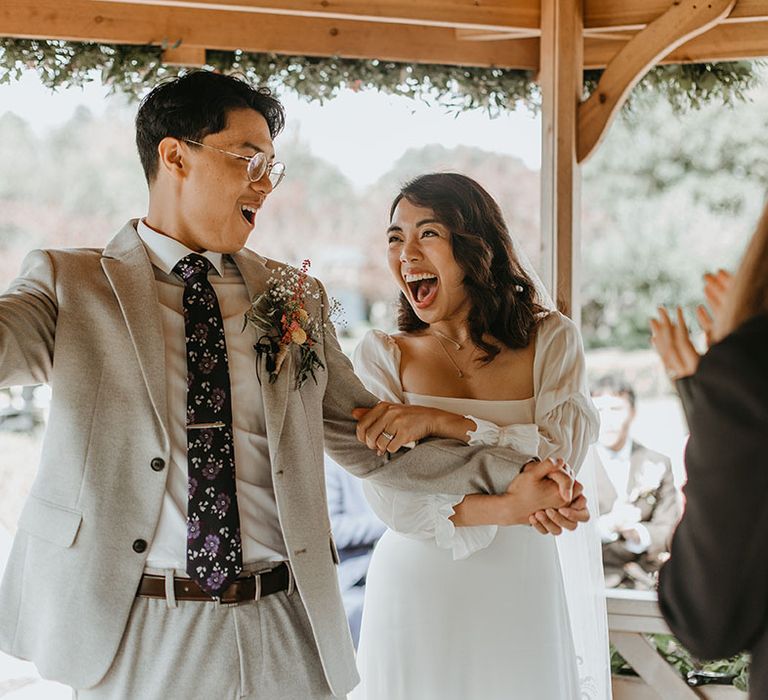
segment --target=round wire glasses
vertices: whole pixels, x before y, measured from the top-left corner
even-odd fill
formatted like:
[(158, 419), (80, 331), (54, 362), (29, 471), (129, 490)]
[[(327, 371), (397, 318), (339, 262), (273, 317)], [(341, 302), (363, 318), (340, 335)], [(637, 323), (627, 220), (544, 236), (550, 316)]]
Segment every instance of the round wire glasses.
[(266, 173), (274, 190), (282, 181), (286, 172), (286, 167), (284, 163), (279, 161), (269, 161), (265, 153), (260, 151), (252, 156), (246, 156), (231, 152), (190, 139), (182, 139), (188, 143), (193, 144), (228, 155), (235, 158), (247, 161), (247, 173), (248, 179), (252, 182), (256, 182), (262, 179)]

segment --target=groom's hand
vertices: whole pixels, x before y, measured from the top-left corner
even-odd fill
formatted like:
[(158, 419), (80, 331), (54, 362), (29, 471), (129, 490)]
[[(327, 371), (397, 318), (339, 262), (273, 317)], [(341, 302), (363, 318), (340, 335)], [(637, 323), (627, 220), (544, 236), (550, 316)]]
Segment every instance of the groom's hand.
[(529, 463), (510, 483), (504, 496), (505, 500), (509, 505), (511, 515), (509, 524), (524, 524), (529, 522), (529, 515), (541, 510), (551, 508), (555, 509), (569, 505), (571, 498), (571, 488), (567, 489), (570, 495), (564, 499), (560, 489), (560, 485), (549, 476), (562, 470), (561, 460), (547, 459), (539, 462)]
[[(578, 483), (575, 479), (573, 471), (569, 465), (561, 458), (551, 458), (543, 462), (536, 460), (529, 462), (523, 466), (521, 472), (533, 470), (537, 471), (557, 484), (564, 503), (569, 503), (577, 496), (581, 493), (581, 485), (576, 493), (575, 488)], [(557, 467), (553, 469), (550, 464)]]
[(563, 502), (560, 506), (542, 508), (530, 514), (527, 521), (542, 534), (560, 535), (563, 530), (575, 530), (580, 522), (587, 522), (590, 518), (586, 498), (582, 495), (583, 487), (581, 483), (575, 480), (572, 470), (562, 459), (558, 458), (536, 463), (530, 463), (523, 468), (524, 473), (546, 478), (555, 482), (558, 486)]

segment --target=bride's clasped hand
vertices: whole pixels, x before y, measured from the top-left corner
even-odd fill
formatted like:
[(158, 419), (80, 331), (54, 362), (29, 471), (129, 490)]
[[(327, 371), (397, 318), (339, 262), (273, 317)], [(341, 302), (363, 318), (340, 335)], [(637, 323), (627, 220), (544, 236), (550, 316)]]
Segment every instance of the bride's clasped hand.
[[(497, 524), (505, 526), (528, 524), (534, 525), (543, 534), (560, 534), (563, 529), (575, 530), (579, 523), (589, 521), (590, 516), (582, 484), (575, 479), (569, 466), (561, 459), (552, 458), (529, 463), (516, 478), (511, 481), (505, 493), (498, 495), (494, 511), (499, 520)], [(359, 440), (378, 453), (395, 452), (410, 444), (431, 436), (456, 439), (468, 443), (470, 433), (478, 428), (476, 422), (470, 418), (431, 407), (398, 404), (382, 401), (372, 409), (360, 408), (353, 410), (353, 416), (358, 420), (357, 435)]]

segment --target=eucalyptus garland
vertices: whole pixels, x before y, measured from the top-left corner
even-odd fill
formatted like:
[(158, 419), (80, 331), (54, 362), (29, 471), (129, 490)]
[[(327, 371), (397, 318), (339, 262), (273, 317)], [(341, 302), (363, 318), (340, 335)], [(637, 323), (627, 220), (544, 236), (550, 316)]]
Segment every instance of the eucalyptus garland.
[[(661, 96), (667, 99), (676, 113), (682, 113), (692, 109), (699, 109), (708, 103), (719, 103), (729, 105), (746, 101), (748, 91), (758, 85), (761, 81), (763, 62), (755, 61), (735, 61), (714, 63), (660, 65), (648, 72), (635, 87), (625, 106), (625, 110), (631, 111), (649, 98)], [(589, 94), (597, 85), (601, 71), (585, 71), (585, 88)]]
[[(484, 108), (492, 115), (522, 107), (535, 111), (540, 107), (541, 95), (531, 71), (458, 66), (413, 64), (380, 60), (290, 56), (241, 52), (207, 51), (205, 67), (227, 73), (238, 73), (257, 83), (278, 90), (287, 89), (310, 101), (327, 101), (344, 89), (371, 90), (418, 99), (456, 111)], [(34, 69), (49, 88), (79, 86), (98, 78), (115, 91), (137, 100), (154, 84), (163, 78), (181, 73), (188, 69), (162, 64), (162, 53), (167, 46), (112, 45), (96, 43), (0, 38), (0, 85), (21, 78), (25, 69)], [(683, 111), (715, 101), (730, 104), (746, 99), (746, 92), (760, 80), (755, 62), (740, 61), (705, 64), (659, 66), (649, 72), (636, 87), (626, 108), (631, 110), (636, 102), (651, 94), (663, 94), (677, 111)], [(600, 72), (588, 71), (585, 75), (585, 88), (588, 94), (596, 86)]]

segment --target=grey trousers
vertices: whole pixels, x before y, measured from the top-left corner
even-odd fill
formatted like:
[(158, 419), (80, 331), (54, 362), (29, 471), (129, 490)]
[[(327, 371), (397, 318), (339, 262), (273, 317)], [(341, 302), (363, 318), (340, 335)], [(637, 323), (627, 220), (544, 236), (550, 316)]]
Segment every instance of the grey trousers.
[(245, 698), (255, 700), (325, 700), (333, 698), (325, 679), (307, 615), (298, 592), (278, 592), (254, 602), (228, 607), (212, 602), (176, 601), (175, 606), (164, 599), (136, 597), (125, 633), (112, 666), (103, 680), (93, 688), (73, 691), (77, 700), (232, 700)]

